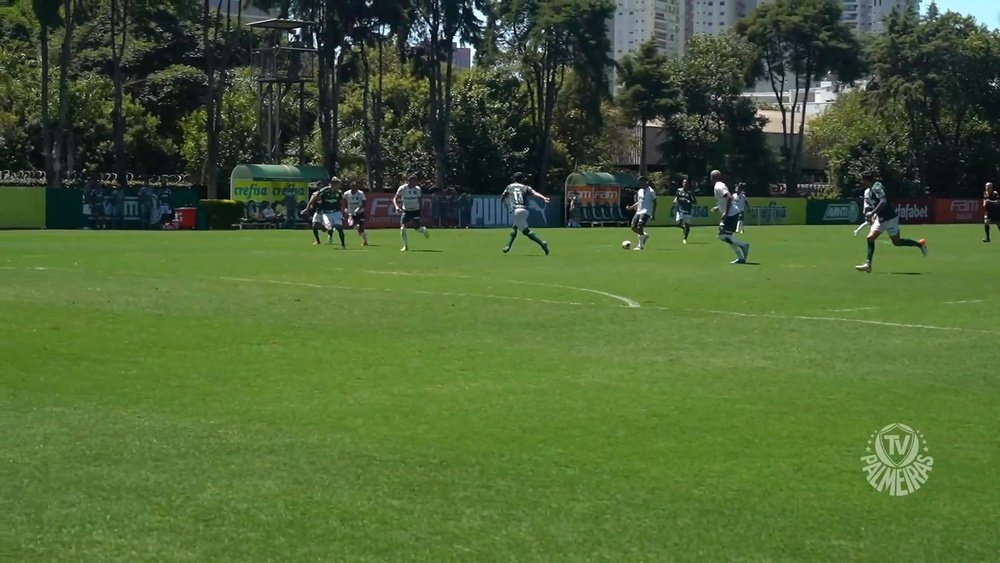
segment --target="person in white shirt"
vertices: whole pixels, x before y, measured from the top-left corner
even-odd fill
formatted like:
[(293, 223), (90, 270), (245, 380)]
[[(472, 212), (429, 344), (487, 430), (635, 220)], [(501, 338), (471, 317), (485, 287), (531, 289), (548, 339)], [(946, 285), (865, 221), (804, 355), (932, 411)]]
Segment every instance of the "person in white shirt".
[(355, 186), (343, 193), (344, 213), (347, 217), (347, 223), (349, 227), (355, 228), (362, 240), (362, 247), (368, 247), (368, 239), (367, 232), (365, 228), (365, 207), (366, 197), (365, 192)]
[(855, 237), (864, 229), (871, 226), (871, 223), (868, 218), (875, 206), (874, 199), (872, 196), (872, 192), (871, 188), (865, 188), (863, 195), (863, 213), (864, 221), (854, 230), (853, 234)]
[(722, 219), (719, 225), (719, 240), (729, 245), (737, 257), (731, 264), (745, 264), (750, 250), (750, 244), (737, 240), (733, 236), (739, 220), (739, 210), (734, 204), (734, 197), (722, 179), (722, 172), (714, 169), (711, 173), (711, 179), (714, 183), (714, 193), (717, 204), (711, 211), (720, 213)]
[(639, 188), (636, 193), (636, 201), (627, 208), (634, 213), (631, 223), (631, 230), (638, 235), (638, 243), (635, 250), (643, 250), (650, 235), (645, 230), (645, 226), (655, 213), (656, 199), (656, 194), (649, 179), (644, 176), (639, 178)]
[(416, 183), (416, 174), (409, 174), (407, 182), (399, 187), (393, 199), (396, 211), (401, 214), (400, 225), (401, 238), (403, 243), (402, 251), (408, 251), (408, 242), (407, 225), (414, 225), (427, 239), (429, 235), (427, 228), (421, 222), (422, 190)]
[(737, 233), (744, 233), (744, 218), (745, 212), (749, 211), (750, 206), (745, 191), (745, 184), (739, 183), (736, 187), (736, 192), (734, 195), (734, 205), (737, 207), (738, 211)]

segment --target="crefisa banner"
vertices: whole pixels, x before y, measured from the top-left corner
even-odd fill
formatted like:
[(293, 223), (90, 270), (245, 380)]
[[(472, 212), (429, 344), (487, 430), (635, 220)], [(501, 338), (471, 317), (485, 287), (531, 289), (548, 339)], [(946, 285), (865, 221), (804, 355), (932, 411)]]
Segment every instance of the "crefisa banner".
[[(507, 205), (501, 202), (498, 196), (475, 196), (472, 202), (470, 226), (480, 228), (510, 227), (511, 223), (511, 213)], [(547, 204), (540, 199), (531, 197), (526, 202), (529, 213), (528, 222), (531, 228), (559, 227), (563, 226), (563, 202), (561, 197), (552, 197)]]

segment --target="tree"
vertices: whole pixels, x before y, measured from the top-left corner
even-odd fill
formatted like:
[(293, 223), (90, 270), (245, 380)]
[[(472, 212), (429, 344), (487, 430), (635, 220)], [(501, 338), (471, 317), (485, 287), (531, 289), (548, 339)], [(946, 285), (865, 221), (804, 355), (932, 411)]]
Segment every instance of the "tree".
[(874, 169), (888, 186), (892, 186), (896, 193), (920, 195), (922, 191), (919, 181), (919, 171), (912, 165), (911, 146), (903, 104), (898, 101), (879, 105), (871, 92), (857, 91), (842, 95), (833, 106), (810, 125), (811, 143), (829, 163), (831, 179), (842, 197), (851, 198), (859, 191), (862, 174)]
[(619, 81), (622, 87), (618, 95), (618, 103), (629, 117), (641, 125), (640, 175), (647, 175), (647, 123), (660, 117), (665, 120), (679, 109), (677, 101), (678, 92), (674, 89), (668, 73), (668, 58), (658, 52), (655, 42), (651, 39), (641, 45), (637, 51), (626, 55), (620, 63), (619, 74)]
[(114, 132), (114, 164), (118, 185), (123, 188), (127, 186), (125, 142), (125, 123), (123, 105), (123, 81), (122, 62), (127, 44), (129, 32), (128, 26), (132, 5), (131, 0), (110, 0), (110, 24), (111, 28), (110, 41), (112, 57), (112, 78), (114, 86), (114, 108), (113, 112)]
[(51, 29), (59, 24), (59, 5), (58, 0), (33, 0), (33, 12), (39, 23), (40, 58), (41, 62), (40, 75), (40, 96), (42, 143), (42, 152), (44, 160), (44, 166), (49, 186), (53, 187), (57, 186), (57, 180), (53, 158), (53, 150), (52, 127), (49, 113), (50, 103), (50, 94), (49, 90), (50, 80), (50, 64), (49, 59), (50, 53), (49, 36)]
[[(236, 72), (231, 85), (222, 96), (222, 107), (220, 121), (227, 125), (220, 133), (219, 148), (219, 166), (230, 170), (237, 165), (251, 162), (257, 154), (256, 131), (256, 83), (250, 69), (244, 68)], [(181, 121), (182, 136), (181, 155), (187, 164), (186, 171), (193, 173), (200, 172), (207, 156), (207, 140), (204, 130), (207, 108), (201, 106)]]
[[(537, 182), (540, 189), (544, 189), (552, 154), (553, 115), (568, 74), (572, 70), (583, 83), (589, 84), (595, 100), (608, 95), (608, 71), (615, 63), (610, 58), (611, 46), (607, 34), (607, 22), (614, 14), (614, 3), (604, 0), (498, 0), (491, 7), (491, 19), (497, 23), (493, 38), (493, 49), (498, 49), (520, 63), (531, 102), (531, 120), (535, 135)], [(599, 103), (590, 105), (592, 110), (600, 107)]]
[[(841, 20), (841, 6), (836, 0), (776, 0), (759, 6), (749, 17), (737, 23), (736, 32), (747, 38), (756, 49), (759, 59), (756, 75), (769, 83), (775, 95), (782, 118), (782, 156), (788, 195), (795, 195), (802, 160), (807, 102), (815, 82), (832, 73), (842, 82), (850, 83), (860, 77), (862, 70), (859, 41), (854, 34)], [(785, 99), (785, 95), (790, 89), (791, 105)]]
[(58, 125), (53, 145), (51, 186), (61, 186), (64, 173), (68, 169), (66, 158), (67, 152), (67, 133), (70, 127), (69, 118), (69, 109), (70, 67), (72, 56), (72, 42), (76, 21), (81, 10), (81, 0), (63, 0), (63, 8), (62, 19), (64, 26), (64, 35), (60, 53)]
[(985, 29), (972, 18), (951, 12), (942, 14), (933, 6), (923, 18), (911, 13), (895, 14), (887, 20), (885, 34), (873, 43), (870, 54), (873, 67), (873, 101), (884, 108), (900, 108), (905, 118), (904, 122), (909, 134), (914, 167), (919, 171), (919, 177), (936, 196), (971, 195), (997, 170), (988, 161), (997, 159), (996, 150), (983, 152), (984, 141), (994, 134), (996, 120), (1000, 115), (995, 106), (1000, 99), (1000, 35)]
[(453, 55), (457, 40), (475, 42), (479, 40), (482, 23), (475, 12), (485, 7), (483, 0), (412, 0), (410, 7), (410, 39), (414, 44), (411, 51), (417, 65), (418, 74), (427, 78), (429, 89), (429, 117), (428, 122), (435, 159), (434, 174), (434, 186), (439, 189), (446, 187), (448, 168), (448, 158), (453, 97)]
[[(387, 47), (395, 33), (397, 37), (405, 33), (406, 14), (404, 1), (399, 0), (385, 0), (372, 4), (360, 20), (355, 32), (357, 48), (362, 67), (363, 99), (364, 112), (367, 117), (363, 122), (363, 127), (365, 142), (365, 157), (369, 189), (382, 189), (385, 185), (385, 179), (383, 162), (382, 133), (384, 122), (383, 89), (385, 73), (391, 62), (387, 60)], [(375, 50), (375, 60), (373, 65), (369, 52), (373, 46)], [(373, 78), (376, 85), (372, 89)]]
[(495, 193), (506, 184), (514, 173), (524, 169), (527, 164), (531, 142), (531, 131), (528, 124), (528, 106), (527, 93), (511, 67), (503, 67), (492, 69), (478, 67), (456, 78), (454, 109), (451, 144), (454, 148), (450, 164), (449, 179), (452, 185), (471, 192), (484, 193)]
[(668, 122), (667, 138), (663, 151), (669, 169), (696, 178), (705, 177), (712, 168), (724, 169), (729, 177), (747, 182), (752, 191), (765, 194), (772, 178), (773, 156), (765, 141), (762, 130), (764, 123), (751, 100), (741, 95), (743, 87), (754, 66), (755, 53), (747, 41), (737, 36), (724, 34), (715, 36), (702, 36), (694, 38), (683, 58), (671, 61), (668, 73), (680, 95), (680, 110)]

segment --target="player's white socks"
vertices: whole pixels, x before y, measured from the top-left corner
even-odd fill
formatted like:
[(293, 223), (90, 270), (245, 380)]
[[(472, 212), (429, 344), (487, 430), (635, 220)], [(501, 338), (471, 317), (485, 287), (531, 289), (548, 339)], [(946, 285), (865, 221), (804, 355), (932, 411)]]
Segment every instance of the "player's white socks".
[(742, 260), (746, 258), (743, 252), (743, 248), (739, 245), (733, 242), (730, 242), (731, 249), (733, 250), (735, 255), (737, 259)]
[(406, 227), (401, 227), (400, 231), (401, 233), (401, 238), (403, 243), (403, 247), (406, 248), (408, 247), (408, 235)]
[(368, 243), (368, 238), (367, 231), (365, 231), (361, 233), (361, 237), (364, 243)]
[(737, 224), (736, 231), (740, 233), (744, 232), (743, 231), (743, 221), (738, 221)]

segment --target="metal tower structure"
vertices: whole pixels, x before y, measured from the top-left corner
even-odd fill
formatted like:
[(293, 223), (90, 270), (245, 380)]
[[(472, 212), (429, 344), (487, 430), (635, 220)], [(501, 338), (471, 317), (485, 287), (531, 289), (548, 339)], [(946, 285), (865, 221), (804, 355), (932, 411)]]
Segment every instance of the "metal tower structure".
[(257, 81), (257, 134), (263, 163), (280, 164), (287, 155), (284, 150), (284, 143), (288, 141), (283, 133), (284, 109), (290, 104), (297, 104), (299, 117), (297, 161), (300, 165), (305, 163), (305, 84), (315, 81), (317, 51), (304, 43), (305, 29), (317, 25), (313, 22), (283, 19), (268, 19), (247, 25), (262, 32), (255, 35), (258, 43), (252, 54)]

